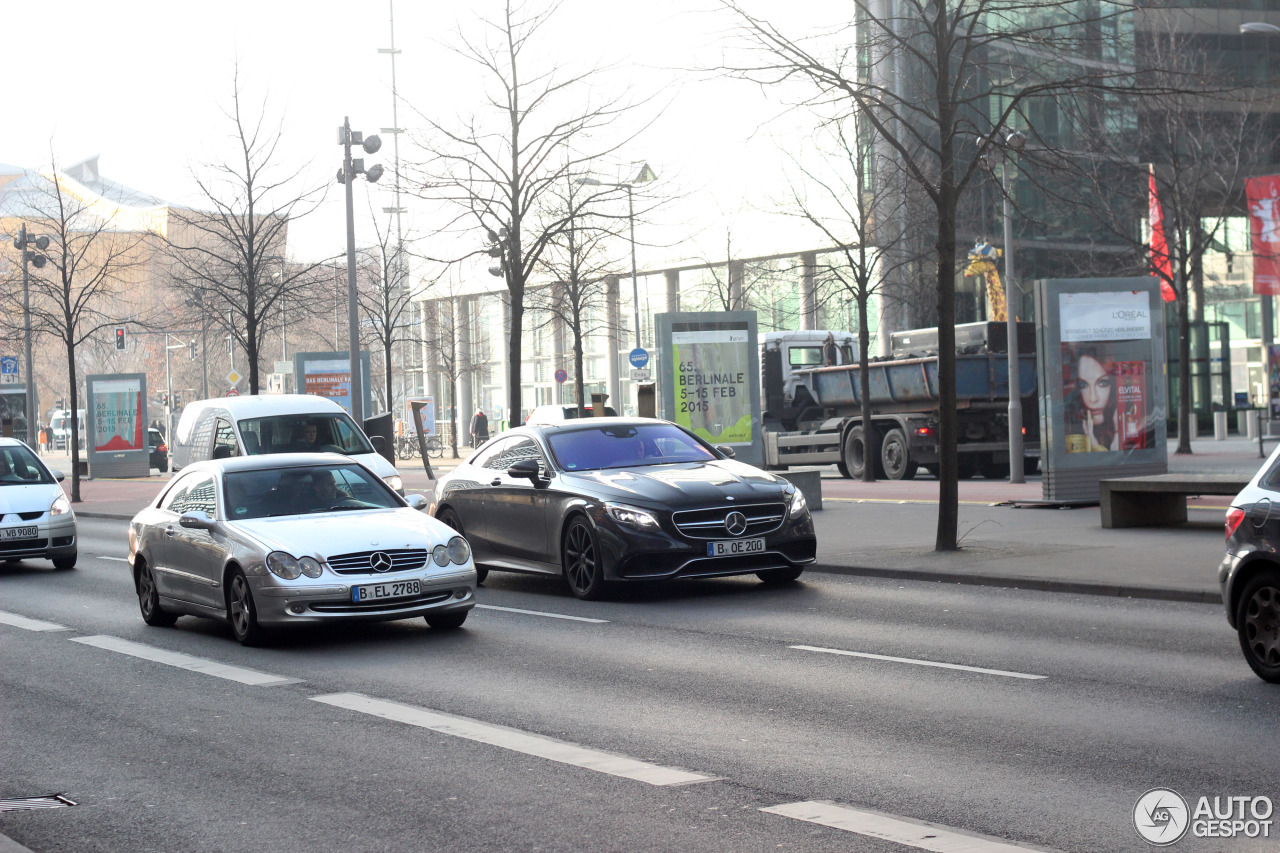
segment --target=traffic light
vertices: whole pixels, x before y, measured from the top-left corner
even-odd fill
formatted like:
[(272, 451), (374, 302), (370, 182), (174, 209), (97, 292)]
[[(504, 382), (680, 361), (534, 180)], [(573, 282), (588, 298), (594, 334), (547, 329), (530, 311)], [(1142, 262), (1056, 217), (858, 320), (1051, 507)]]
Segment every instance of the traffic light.
[(163, 405), (166, 408), (168, 408), (170, 404), (170, 399), (168, 394), (164, 394), (166, 395), (162, 395)]
[(194, 339), (189, 342), (189, 357), (194, 361), (197, 357), (197, 349), (196, 342)]
[(114, 333), (115, 349), (118, 351), (124, 351), (126, 348), (126, 329), (123, 327), (116, 327)]

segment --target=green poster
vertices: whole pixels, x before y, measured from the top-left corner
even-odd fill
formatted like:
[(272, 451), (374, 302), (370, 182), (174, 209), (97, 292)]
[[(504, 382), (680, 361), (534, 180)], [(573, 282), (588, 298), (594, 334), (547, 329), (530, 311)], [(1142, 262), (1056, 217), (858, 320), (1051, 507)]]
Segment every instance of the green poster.
[(672, 333), (672, 367), (676, 422), (713, 444), (751, 444), (753, 440), (751, 408), (751, 354), (746, 323), (733, 323), (734, 328), (680, 330), (680, 324), (674, 325)]

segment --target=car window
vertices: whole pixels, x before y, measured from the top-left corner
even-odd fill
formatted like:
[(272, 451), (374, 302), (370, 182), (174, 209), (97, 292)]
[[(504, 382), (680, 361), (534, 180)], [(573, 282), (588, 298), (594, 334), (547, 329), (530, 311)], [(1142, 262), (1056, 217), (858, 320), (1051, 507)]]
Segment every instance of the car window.
[[(236, 423), (244, 440), (247, 455), (305, 452), (337, 448), (339, 452), (350, 455), (375, 452), (367, 439), (346, 413), (331, 414), (300, 414), (241, 419)], [(315, 443), (307, 441), (304, 432), (308, 426), (315, 426)]]
[(499, 438), (481, 449), (472, 459), (470, 463), (478, 467), (502, 470), (503, 466), (495, 464), (501, 451), (509, 442), (510, 438)]
[(185, 511), (185, 503), (190, 486), (195, 478), (187, 476), (175, 484), (161, 501), (160, 508), (179, 514)]
[(696, 438), (679, 427), (671, 424), (656, 423), (635, 425), (628, 424), (559, 431), (547, 437), (548, 443), (559, 465), (567, 471), (591, 470), (713, 460), (717, 457)]
[(186, 493), (183, 508), (178, 514), (195, 511), (203, 511), (211, 517), (216, 517), (216, 501), (213, 475), (209, 475), (199, 478)]
[(46, 469), (25, 445), (13, 445), (0, 448), (0, 486), (19, 485), (29, 485), (38, 483), (51, 484), (56, 482)]
[(230, 423), (218, 418), (215, 432), (212, 459), (229, 458), (239, 455), (234, 432)]
[(358, 464), (281, 468), (227, 473), (224, 479), (229, 519), (244, 520), (267, 517), (381, 508), (399, 508), (403, 505), (398, 498), (378, 477)]
[(541, 449), (533, 438), (526, 436), (518, 436), (511, 439), (505, 446), (502, 452), (495, 458), (493, 467), (505, 470), (517, 462), (525, 460), (533, 460), (537, 462), (540, 468), (545, 468), (546, 464)]
[(822, 366), (824, 362), (823, 348), (819, 346), (793, 346), (789, 347), (788, 353), (790, 365), (794, 367), (815, 367)]

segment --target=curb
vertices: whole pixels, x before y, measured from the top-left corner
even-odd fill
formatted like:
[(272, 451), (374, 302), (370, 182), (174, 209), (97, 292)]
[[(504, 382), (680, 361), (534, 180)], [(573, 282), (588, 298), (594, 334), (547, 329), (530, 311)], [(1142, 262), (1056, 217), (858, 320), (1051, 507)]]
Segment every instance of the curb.
[(816, 563), (809, 566), (809, 570), (825, 573), (904, 580), (949, 583), (1116, 597), (1212, 604), (1222, 606), (1221, 594), (1216, 591), (1186, 590), (1141, 586), (1055, 580), (1051, 579), (975, 574), (962, 574), (920, 569), (895, 569), (847, 566)]

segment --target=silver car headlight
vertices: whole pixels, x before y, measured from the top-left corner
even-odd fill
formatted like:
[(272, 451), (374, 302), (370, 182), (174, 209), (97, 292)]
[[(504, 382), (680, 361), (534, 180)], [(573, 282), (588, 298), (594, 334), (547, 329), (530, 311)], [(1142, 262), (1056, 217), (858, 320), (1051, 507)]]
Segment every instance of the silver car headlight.
[(316, 578), (320, 577), (322, 570), (321, 564), (316, 560), (310, 557), (303, 557), (297, 561), (298, 567), (302, 574), (310, 578)]
[(450, 561), (459, 565), (465, 565), (471, 556), (470, 547), (466, 540), (460, 536), (455, 536), (449, 542), (446, 550)]
[(792, 495), (789, 513), (791, 518), (798, 518), (808, 513), (807, 503), (802, 491), (797, 488)]
[(648, 529), (657, 530), (660, 526), (656, 517), (647, 511), (622, 504), (606, 503), (605, 508), (610, 518), (622, 525), (637, 529), (644, 530)]
[(437, 566), (443, 567), (449, 564), (450, 560), (447, 547), (442, 544), (437, 544), (432, 551), (432, 558)]
[(403, 485), (402, 478), (397, 475), (393, 475), (384, 478), (384, 480), (389, 487), (399, 493), (403, 493)]
[(52, 503), (49, 509), (49, 514), (52, 516), (64, 515), (70, 513), (72, 509), (69, 501), (65, 494), (61, 494)]
[(292, 580), (300, 577), (301, 571), (298, 560), (286, 552), (274, 551), (267, 555), (266, 564), (272, 573), (284, 579)]

